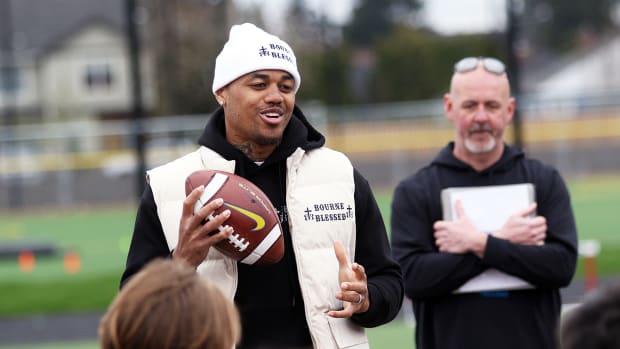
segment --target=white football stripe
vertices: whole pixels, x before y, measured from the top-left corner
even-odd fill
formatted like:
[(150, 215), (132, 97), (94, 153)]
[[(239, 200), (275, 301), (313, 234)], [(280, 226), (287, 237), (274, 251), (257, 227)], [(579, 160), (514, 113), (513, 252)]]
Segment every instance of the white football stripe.
[(242, 260), (241, 259), (241, 263), (248, 264), (253, 264), (261, 258), (267, 251), (277, 240), (281, 235), (280, 225), (276, 224), (265, 238), (261, 242), (252, 252), (252, 253)]
[(196, 214), (204, 205), (208, 203), (212, 198), (222, 187), (225, 183), (229, 177), (227, 175), (220, 173), (216, 173), (213, 177), (211, 181), (207, 185), (203, 193), (195, 204), (194, 209), (194, 214)]

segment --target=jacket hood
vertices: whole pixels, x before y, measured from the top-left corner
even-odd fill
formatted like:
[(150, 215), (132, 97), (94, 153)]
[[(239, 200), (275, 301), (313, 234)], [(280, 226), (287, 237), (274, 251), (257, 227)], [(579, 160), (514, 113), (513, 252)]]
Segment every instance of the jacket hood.
[[(499, 173), (507, 171), (511, 168), (513, 163), (517, 160), (524, 157), (524, 153), (517, 148), (504, 144), (504, 150), (500, 159), (495, 163), (489, 167), (479, 172), (479, 174), (484, 175), (490, 173)], [(466, 172), (475, 171), (470, 165), (453, 156), (454, 142), (451, 142), (443, 148), (432, 161), (432, 165), (446, 167)]]
[(225, 132), (225, 118), (223, 108), (218, 108), (211, 116), (202, 134), (198, 140), (198, 144), (210, 148), (218, 153), (228, 160), (235, 160), (237, 164), (236, 173), (242, 175), (247, 174), (247, 171), (252, 172), (268, 165), (279, 162), (285, 159), (298, 148), (302, 148), (306, 151), (322, 147), (325, 143), (325, 137), (309, 123), (307, 119), (299, 107), (295, 106), (290, 120), (283, 134), (282, 142), (266, 160), (261, 167), (257, 165), (242, 152), (229, 143), (226, 139)]

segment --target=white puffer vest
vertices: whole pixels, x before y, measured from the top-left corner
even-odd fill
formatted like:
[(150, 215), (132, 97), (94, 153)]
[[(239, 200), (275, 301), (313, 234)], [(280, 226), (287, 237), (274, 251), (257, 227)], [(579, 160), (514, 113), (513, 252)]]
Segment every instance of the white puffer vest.
[[(353, 169), (351, 163), (343, 154), (327, 148), (321, 148), (307, 152), (298, 148), (287, 160), (287, 191), (286, 198), (289, 217), (289, 225), (297, 263), (299, 279), (305, 305), (307, 321), (315, 348), (370, 348), (364, 329), (348, 319), (336, 319), (325, 315), (328, 310), (342, 308), (342, 304), (334, 296), (339, 291), (338, 276), (338, 263), (333, 250), (333, 242), (338, 239), (345, 248), (350, 260), (354, 260), (356, 235)], [(202, 169), (216, 169), (234, 173), (235, 162), (226, 160), (209, 148), (201, 146), (198, 150), (176, 160), (148, 171), (147, 178), (152, 189), (159, 216), (169, 248), (173, 249), (177, 246), (179, 226), (185, 194), (184, 183), (187, 176), (193, 172)], [(197, 271), (219, 285), (233, 299), (237, 285), (237, 262), (211, 248), (206, 260), (198, 266)]]

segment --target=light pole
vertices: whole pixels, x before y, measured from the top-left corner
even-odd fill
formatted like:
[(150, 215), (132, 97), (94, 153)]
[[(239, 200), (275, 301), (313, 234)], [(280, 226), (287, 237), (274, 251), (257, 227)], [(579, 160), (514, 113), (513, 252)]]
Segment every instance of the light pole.
[[(507, 62), (507, 71), (510, 79), (512, 94), (517, 97), (520, 95), (519, 66), (518, 59), (516, 53), (516, 43), (518, 36), (518, 22), (516, 4), (515, 0), (506, 0), (507, 12), (506, 42)], [(513, 121), (513, 131), (514, 145), (519, 148), (523, 149), (522, 124), (519, 107), (517, 107), (514, 112)]]
[(15, 61), (13, 55), (13, 35), (11, 5), (11, 0), (0, 0), (0, 95), (3, 103), (2, 114), (5, 125), (10, 126), (16, 124), (16, 103), (15, 99), (16, 95), (17, 72), (15, 66)]
[(136, 0), (126, 0), (125, 5), (126, 25), (129, 57), (130, 61), (132, 114), (134, 142), (136, 157), (136, 183), (137, 197), (140, 198), (145, 188), (145, 179), (146, 165), (145, 156), (144, 113), (142, 95), (142, 84), (140, 66), (140, 41), (136, 19)]
[[(3, 124), (7, 126), (7, 130), (10, 130), (13, 126), (17, 124), (16, 96), (18, 85), (18, 74), (15, 63), (13, 48), (13, 26), (12, 19), (11, 0), (0, 0), (0, 95), (2, 98), (0, 100), (3, 104), (1, 116), (3, 120)], [(8, 185), (7, 191), (9, 207), (14, 208), (22, 207), (22, 198), (20, 174), (18, 172)], [(9, 140), (5, 145), (6, 150), (11, 148), (10, 139), (11, 134), (7, 132)]]

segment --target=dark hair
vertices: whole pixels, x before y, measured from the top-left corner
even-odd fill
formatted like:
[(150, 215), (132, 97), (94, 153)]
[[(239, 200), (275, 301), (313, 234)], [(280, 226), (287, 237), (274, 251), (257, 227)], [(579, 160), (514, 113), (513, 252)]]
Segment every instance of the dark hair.
[(603, 349), (620, 348), (620, 282), (616, 282), (600, 288), (587, 295), (583, 303), (565, 314), (561, 322), (560, 335), (560, 344), (562, 349)]
[(197, 274), (195, 270), (185, 263), (171, 260), (155, 260), (130, 279), (115, 298), (100, 322), (99, 331), (101, 349), (171, 349), (175, 348), (194, 349), (231, 349), (240, 339), (240, 326), (238, 313), (233, 302), (215, 285)]

